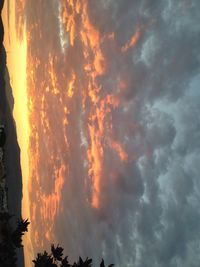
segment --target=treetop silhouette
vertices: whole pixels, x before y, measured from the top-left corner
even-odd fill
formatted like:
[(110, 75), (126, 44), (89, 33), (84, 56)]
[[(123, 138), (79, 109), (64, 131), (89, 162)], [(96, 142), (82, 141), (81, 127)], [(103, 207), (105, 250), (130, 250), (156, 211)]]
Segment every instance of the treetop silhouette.
[[(92, 267), (92, 259), (91, 259), (87, 257), (84, 261), (80, 256), (78, 261), (73, 263), (74, 264), (70, 264), (68, 260), (68, 256), (65, 256), (63, 259), (63, 251), (64, 249), (60, 246), (58, 244), (56, 248), (54, 245), (53, 243), (51, 246), (51, 252), (49, 255), (46, 250), (42, 253), (38, 253), (36, 258), (34, 261), (33, 259), (34, 267)], [(103, 258), (100, 264), (100, 267), (105, 267), (104, 261)], [(115, 264), (111, 264), (107, 267), (113, 267), (114, 265)]]

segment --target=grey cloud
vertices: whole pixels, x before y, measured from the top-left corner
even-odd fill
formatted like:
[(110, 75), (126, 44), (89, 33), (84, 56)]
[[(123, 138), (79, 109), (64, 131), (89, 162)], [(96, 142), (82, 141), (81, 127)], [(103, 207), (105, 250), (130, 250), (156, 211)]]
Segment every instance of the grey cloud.
[[(116, 93), (120, 100), (120, 106), (112, 111), (113, 132), (115, 139), (121, 141), (129, 155), (129, 163), (120, 164), (112, 149), (105, 147), (104, 172), (102, 180), (101, 209), (96, 211), (84, 200), (92, 194), (84, 185), (87, 174), (83, 166), (83, 151), (80, 147), (79, 123), (80, 109), (80, 95), (75, 93), (76, 103), (71, 102), (67, 103), (72, 112), (69, 118), (71, 129), (66, 130), (69, 136), (73, 136), (70, 145), (70, 154), (64, 155), (65, 149), (62, 145), (63, 131), (59, 131), (56, 143), (60, 149), (55, 153), (62, 154), (61, 161), (70, 165), (62, 195), (63, 211), (56, 220), (54, 228), (58, 242), (66, 247), (66, 251), (74, 259), (80, 254), (86, 256), (90, 255), (98, 261), (103, 255), (107, 262), (113, 262), (118, 266), (152, 267), (199, 266), (199, 242), (200, 218), (199, 207), (200, 199), (199, 164), (200, 100), (198, 92), (197, 84), (193, 82), (199, 71), (199, 48), (200, 38), (199, 15), (200, 5), (199, 1), (177, 1), (176, 5), (171, 1), (116, 1), (89, 1), (90, 18), (94, 25), (99, 29), (103, 36), (113, 31), (117, 34), (114, 41), (103, 40), (101, 46), (108, 63), (107, 72), (97, 79), (102, 86), (101, 97), (110, 92)], [(77, 89), (87, 82), (82, 69), (83, 59), (81, 43), (77, 40), (74, 49), (69, 49), (64, 58), (60, 51), (55, 3), (42, 2), (42, 8), (32, 9), (31, 0), (27, 19), (35, 20), (34, 14), (38, 15), (41, 29), (45, 37), (40, 43), (35, 32), (33, 44), (39, 56), (46, 60), (49, 51), (41, 48), (46, 43), (50, 44), (50, 51), (57, 53), (59, 60), (54, 65), (62, 86), (64, 81), (60, 74), (61, 70), (70, 73), (78, 65), (80, 76)], [(141, 36), (136, 46), (122, 55), (120, 49), (134, 33), (137, 27), (141, 27)], [(61, 112), (52, 99), (47, 100), (54, 112), (51, 116), (53, 129), (59, 129)], [(127, 86), (126, 90), (119, 90), (119, 80), (125, 81)], [(45, 70), (38, 75), (45, 76)], [(41, 15), (41, 10), (46, 10), (45, 14)], [(72, 64), (65, 66), (69, 60)], [(32, 21), (27, 21), (28, 26)], [(51, 186), (46, 186), (48, 191)], [(61, 87), (63, 93), (65, 88)]]

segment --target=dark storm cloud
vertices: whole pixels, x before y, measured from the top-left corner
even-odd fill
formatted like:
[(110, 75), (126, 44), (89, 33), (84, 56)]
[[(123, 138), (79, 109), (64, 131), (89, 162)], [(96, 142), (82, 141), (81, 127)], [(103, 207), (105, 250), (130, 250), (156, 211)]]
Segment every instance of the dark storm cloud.
[[(199, 1), (141, 1), (100, 1), (89, 1), (89, 13), (91, 21), (105, 38), (101, 43), (101, 47), (107, 59), (107, 71), (97, 79), (102, 88), (101, 97), (107, 93), (119, 91), (120, 101), (119, 108), (112, 110), (113, 136), (123, 144), (129, 156), (129, 161), (121, 164), (109, 146), (109, 138), (105, 135), (105, 151), (103, 177), (101, 183), (101, 208), (97, 210), (92, 209), (87, 198), (90, 194), (84, 185), (89, 182), (83, 164), (83, 150), (81, 146), (79, 120), (81, 114), (79, 92), (75, 93), (76, 101), (67, 103), (71, 112), (69, 118), (71, 128), (67, 130), (68, 136), (74, 136), (70, 140), (70, 156), (63, 146), (63, 131), (60, 126), (61, 109), (60, 104), (47, 97), (51, 113), (52, 124), (57, 131), (53, 135), (60, 150), (56, 151), (61, 161), (69, 165), (69, 171), (62, 194), (62, 202), (63, 210), (56, 220), (54, 230), (58, 242), (64, 246), (71, 257), (76, 257), (80, 254), (85, 256), (89, 255), (98, 260), (103, 256), (107, 262), (113, 262), (118, 266), (152, 267), (199, 266), (199, 232), (200, 228), (199, 195), (200, 186), (199, 177), (199, 161), (200, 99), (196, 85), (200, 80), (198, 76), (200, 65), (199, 49), (200, 37), (200, 5)], [(64, 57), (60, 50), (58, 17), (55, 1), (40, 1), (37, 6), (28, 1), (27, 24), (30, 28), (35, 22), (39, 22), (38, 30), (32, 34), (32, 48), (44, 64), (48, 59), (48, 52), (54, 52), (58, 57), (54, 65), (55, 73), (60, 80), (61, 90), (64, 95), (63, 74), (66, 70), (70, 74), (78, 66), (79, 80), (76, 84), (78, 89), (87, 82), (81, 67), (83, 62), (82, 46), (80, 40), (76, 40), (74, 48), (67, 51)], [(141, 34), (135, 46), (123, 53), (121, 49), (134, 34), (139, 27)], [(46, 186), (45, 175), (51, 177), (52, 169), (50, 167), (43, 176), (43, 184), (47, 192), (51, 191), (52, 183)], [(116, 33), (114, 39), (110, 40), (105, 37), (112, 32)], [(45, 75), (45, 69), (41, 67), (37, 77)], [(126, 90), (120, 89), (120, 81)], [(47, 154), (51, 150), (46, 147)], [(58, 167), (62, 163), (57, 160)], [(43, 147), (43, 161), (45, 155)]]
[[(193, 75), (197, 74), (199, 70), (199, 58), (198, 54), (199, 38), (199, 27), (197, 22), (199, 19), (199, 15), (196, 11), (196, 6), (191, 4), (187, 6), (185, 2), (179, 2), (176, 7), (170, 1), (148, 2), (143, 1), (142, 4), (129, 4), (129, 11), (130, 15), (124, 16), (129, 26), (127, 27), (126, 22), (122, 21), (120, 24), (121, 28), (130, 30), (131, 25), (139, 25), (142, 29), (142, 39), (133, 53), (130, 49), (126, 74), (129, 69), (136, 81), (132, 85), (129, 90), (134, 94), (139, 91), (143, 99), (146, 96), (153, 101), (160, 97), (166, 97), (175, 100), (187, 89), (187, 84)], [(138, 23), (134, 23), (134, 17), (137, 17)], [(123, 37), (122, 44), (129, 37)], [(147, 19), (144, 23), (142, 19), (144, 17)], [(123, 34), (128, 31), (120, 30)], [(118, 10), (118, 17), (119, 16), (121, 9)]]
[[(124, 191), (120, 193), (115, 189), (112, 195), (112, 186), (108, 187), (111, 203), (117, 203), (111, 212), (108, 205), (104, 208), (116, 222), (116, 213), (120, 214), (117, 223), (113, 226), (115, 230), (110, 232), (110, 238), (114, 241), (114, 235), (119, 234), (123, 244), (116, 256), (109, 251), (110, 258), (116, 258), (120, 266), (128, 263), (132, 266), (198, 266), (198, 256), (191, 255), (193, 248), (198, 244), (199, 220), (199, 213), (196, 206), (199, 201), (197, 194), (199, 190), (197, 162), (194, 164), (192, 159), (199, 163), (198, 155), (199, 147), (197, 139), (200, 125), (198, 116), (200, 103), (199, 95), (191, 97), (187, 96), (192, 81), (199, 72), (199, 45), (200, 39), (199, 14), (197, 10), (200, 6), (198, 2), (178, 1), (175, 7), (173, 1), (105, 1), (100, 4), (91, 3), (91, 17), (102, 32), (115, 32), (117, 41), (122, 45), (132, 35), (137, 25), (141, 26), (141, 37), (135, 48), (127, 52), (127, 58), (122, 57), (113, 51), (109, 54), (111, 64), (109, 76), (116, 80), (118, 74), (124, 77), (128, 85), (128, 91), (124, 91), (124, 107), (126, 107), (129, 120), (122, 120), (123, 112), (116, 117), (119, 127), (116, 131), (122, 141), (124, 132), (128, 135), (129, 145), (137, 143), (138, 139), (143, 140), (143, 146), (134, 146), (134, 151), (138, 156), (139, 171), (131, 170), (127, 168), (123, 177), (120, 173), (118, 180), (119, 188)], [(133, 123), (141, 125), (143, 130), (128, 134), (128, 124), (131, 118)], [(141, 192), (138, 196), (140, 201), (136, 201), (135, 197), (134, 184), (137, 192)], [(142, 182), (142, 191), (138, 187), (138, 181)], [(126, 183), (129, 179), (129, 190), (126, 191)], [(101, 14), (104, 19), (94, 21)], [(110, 48), (109, 43), (105, 45), (105, 51)], [(145, 148), (149, 149), (150, 156), (145, 152)], [(131, 191), (132, 198), (128, 197)], [(129, 238), (124, 238), (128, 234)]]

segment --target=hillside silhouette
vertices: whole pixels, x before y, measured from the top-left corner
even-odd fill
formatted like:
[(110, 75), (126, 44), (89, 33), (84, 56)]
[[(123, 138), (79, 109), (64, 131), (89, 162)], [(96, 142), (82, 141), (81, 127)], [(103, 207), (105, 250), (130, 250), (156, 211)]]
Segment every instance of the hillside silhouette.
[[(6, 186), (8, 189), (7, 196), (8, 194), (8, 210), (10, 214), (13, 214), (17, 217), (11, 217), (10, 220), (10, 225), (13, 229), (17, 226), (16, 222), (16, 218), (21, 218), (21, 212), (22, 190), (22, 177), (20, 163), (20, 149), (17, 141), (17, 137), (15, 123), (13, 117), (13, 111), (14, 101), (12, 95), (12, 89), (10, 84), (10, 80), (8, 72), (6, 65), (6, 53), (5, 48), (3, 44), (4, 34), (4, 30), (2, 20), (0, 16), (0, 124), (5, 126), (6, 142), (4, 148), (4, 159), (6, 182)], [(24, 266), (23, 252), (22, 248), (17, 250), (18, 263), (19, 267)], [(0, 13), (3, 7), (4, 1), (0, 0)], [(1, 263), (0, 267), (4, 267)]]

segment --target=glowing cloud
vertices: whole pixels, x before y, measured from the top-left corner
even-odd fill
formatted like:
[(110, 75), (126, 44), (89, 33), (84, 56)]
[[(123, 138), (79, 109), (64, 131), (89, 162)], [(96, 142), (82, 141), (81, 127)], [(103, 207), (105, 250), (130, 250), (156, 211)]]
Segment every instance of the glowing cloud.
[[(155, 2), (156, 8), (148, 1), (91, 1), (79, 0), (44, 1), (40, 0), (34, 2), (28, 0), (19, 4), (16, 29), (20, 29), (26, 22), (27, 50), (27, 70), (28, 104), (30, 131), (29, 146), (29, 185), (31, 232), (34, 253), (48, 248), (50, 241), (64, 245), (73, 259), (79, 255), (98, 257), (100, 251), (102, 257), (121, 266), (174, 266), (177, 262), (186, 266), (199, 266), (191, 263), (193, 248), (197, 241), (194, 234), (187, 226), (187, 221), (194, 215), (195, 203), (199, 203), (195, 189), (198, 184), (197, 174), (194, 173), (192, 183), (188, 178), (188, 171), (195, 169), (195, 149), (188, 140), (189, 134), (185, 128), (186, 118), (190, 117), (191, 127), (195, 133), (198, 123), (188, 115), (190, 109), (194, 114), (200, 105), (188, 102), (187, 93), (192, 83), (193, 77), (198, 75), (199, 58), (197, 54), (199, 41), (197, 36), (198, 22), (196, 10), (193, 5), (186, 5), (190, 12), (182, 14), (184, 4), (180, 3), (176, 7), (163, 0)], [(184, 259), (178, 247), (174, 247), (178, 242), (185, 245), (184, 252), (189, 248)], [(176, 103), (181, 111), (183, 102), (186, 107), (184, 119), (175, 105)], [(181, 210), (184, 218), (178, 218), (175, 214)], [(195, 221), (200, 222), (199, 215)]]

